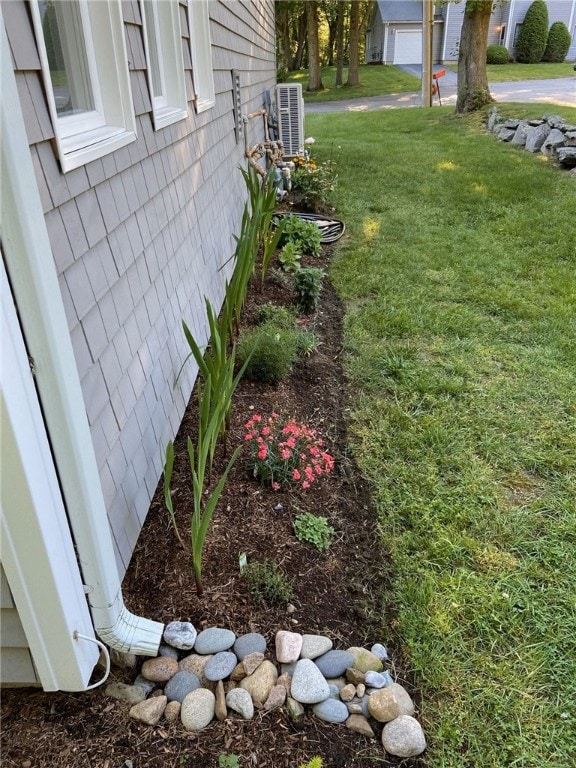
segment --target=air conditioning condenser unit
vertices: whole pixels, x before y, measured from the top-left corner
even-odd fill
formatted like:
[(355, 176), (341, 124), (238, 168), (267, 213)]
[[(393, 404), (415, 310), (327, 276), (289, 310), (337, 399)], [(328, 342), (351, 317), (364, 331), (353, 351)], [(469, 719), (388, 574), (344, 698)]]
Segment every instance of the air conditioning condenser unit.
[(304, 105), (301, 84), (289, 83), (281, 83), (276, 86), (276, 93), (279, 137), (284, 146), (284, 156), (291, 157), (304, 154)]

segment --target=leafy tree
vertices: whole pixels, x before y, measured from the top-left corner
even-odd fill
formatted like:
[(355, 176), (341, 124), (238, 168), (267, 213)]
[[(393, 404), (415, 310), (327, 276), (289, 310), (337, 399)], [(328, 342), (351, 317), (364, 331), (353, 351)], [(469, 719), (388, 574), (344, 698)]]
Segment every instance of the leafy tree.
[(486, 51), (490, 19), (493, 5), (492, 0), (467, 0), (465, 9), (460, 41), (458, 67), (458, 90), (456, 106), (456, 113), (465, 113), (477, 110), (493, 101), (489, 90), (486, 65)]
[(549, 30), (546, 48), (542, 58), (543, 61), (560, 63), (564, 61), (571, 44), (571, 35), (566, 25), (561, 20), (553, 23)]
[(517, 41), (515, 57), (517, 62), (522, 63), (536, 63), (541, 61), (545, 51), (548, 37), (548, 9), (544, 0), (535, 0), (528, 9), (524, 18)]

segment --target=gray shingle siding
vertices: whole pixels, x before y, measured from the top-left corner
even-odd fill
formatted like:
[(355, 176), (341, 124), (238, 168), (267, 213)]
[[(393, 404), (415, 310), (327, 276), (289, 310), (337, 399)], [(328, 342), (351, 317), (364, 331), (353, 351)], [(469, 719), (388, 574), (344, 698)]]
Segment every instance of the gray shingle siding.
[[(210, 2), (210, 21), (216, 100), (214, 107), (197, 115), (191, 102), (186, 119), (158, 131), (153, 129), (138, 2), (122, 2), (134, 109), (137, 119), (137, 142), (63, 176), (51, 142), (53, 135), (40, 74), (40, 64), (27, 7), (23, 0), (15, 0), (2, 8), (10, 41), (34, 165), (73, 344), (120, 573), (125, 572), (161, 473), (165, 444), (177, 431), (197, 373), (191, 361), (174, 388), (174, 378), (188, 352), (180, 324), (184, 318), (200, 340), (206, 341), (205, 294), (219, 307), (223, 298), (226, 270), (218, 271), (234, 250), (234, 234), (238, 232), (245, 192), (238, 166), (244, 164), (243, 145), (235, 141), (231, 69), (239, 71), (244, 112), (262, 107), (265, 94), (275, 83), (274, 9), (272, 0), (249, 2)], [(186, 4), (181, 2), (182, 36), (189, 97), (193, 96)], [(261, 119), (250, 121), (250, 141), (264, 138)]]

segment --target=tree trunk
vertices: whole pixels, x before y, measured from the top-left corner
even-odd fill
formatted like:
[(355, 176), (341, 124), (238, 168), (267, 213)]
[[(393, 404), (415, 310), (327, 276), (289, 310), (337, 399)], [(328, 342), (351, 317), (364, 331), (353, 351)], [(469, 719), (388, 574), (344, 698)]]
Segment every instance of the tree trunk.
[(458, 67), (458, 92), (455, 112), (460, 114), (478, 110), (487, 104), (493, 102), (488, 85), (486, 63), (486, 53), (489, 25), (492, 9), (492, 0), (467, 0), (465, 10), (460, 40)]
[(359, 47), (360, 25), (360, 4), (359, 0), (352, 0), (350, 8), (349, 35), (349, 64), (347, 86), (355, 86), (359, 85)]
[(278, 46), (277, 59), (278, 69), (284, 68), (289, 71), (293, 69), (293, 59), (291, 49), (290, 18), (290, 7), (287, 2), (275, 2), (276, 10), (276, 21)]
[(336, 47), (336, 73), (335, 86), (341, 86), (343, 82), (344, 41), (344, 27), (345, 5), (344, 0), (339, 0), (337, 12), (336, 33), (336, 37), (335, 41)]
[(309, 79), (307, 90), (310, 92), (320, 91), (324, 88), (321, 78), (318, 25), (318, 4), (317, 0), (309, 0), (306, 4), (308, 39)]
[(295, 71), (301, 69), (303, 65), (303, 60), (306, 42), (307, 20), (307, 15), (306, 8), (304, 8), (299, 17), (297, 35), (297, 47), (293, 62)]

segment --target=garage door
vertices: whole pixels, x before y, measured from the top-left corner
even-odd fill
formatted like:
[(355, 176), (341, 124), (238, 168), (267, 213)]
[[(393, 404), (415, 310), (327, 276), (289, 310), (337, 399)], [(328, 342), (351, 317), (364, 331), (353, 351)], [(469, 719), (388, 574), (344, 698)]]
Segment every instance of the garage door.
[(405, 32), (397, 31), (396, 35), (393, 64), (422, 64), (422, 31), (417, 31)]

